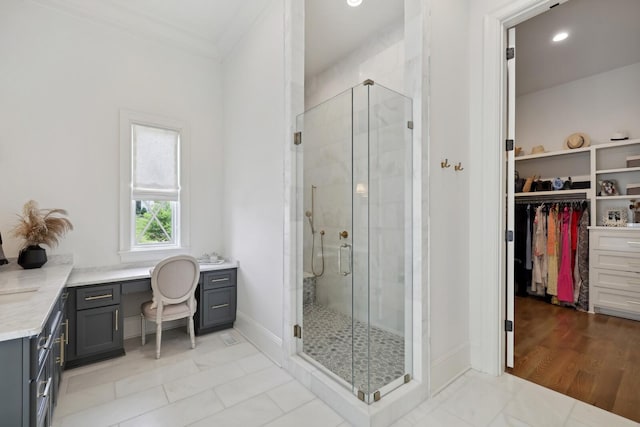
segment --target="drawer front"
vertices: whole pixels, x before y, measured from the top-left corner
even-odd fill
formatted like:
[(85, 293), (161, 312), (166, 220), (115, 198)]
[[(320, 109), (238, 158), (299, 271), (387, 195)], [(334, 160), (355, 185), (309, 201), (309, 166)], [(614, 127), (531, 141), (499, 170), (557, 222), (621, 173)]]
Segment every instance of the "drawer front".
[(640, 314), (640, 294), (611, 289), (596, 287), (593, 295), (595, 307), (607, 308), (620, 311), (637, 314)]
[(136, 280), (123, 282), (121, 285), (121, 293), (124, 295), (142, 292), (151, 291), (151, 283), (150, 279), (145, 279), (141, 280)]
[(112, 305), (120, 303), (120, 283), (115, 283), (113, 284), (82, 287), (77, 289), (76, 294), (76, 306), (78, 310)]
[(634, 231), (621, 231), (613, 232), (607, 231), (593, 230), (591, 234), (591, 246), (594, 250), (617, 251), (633, 252), (640, 253), (640, 232)]
[(590, 262), (594, 268), (601, 268), (632, 272), (640, 272), (640, 253), (632, 252), (621, 252), (609, 251), (593, 250)]
[(203, 305), (202, 310), (203, 314), (201, 326), (205, 328), (219, 324), (230, 323), (235, 322), (236, 312), (236, 287), (228, 287), (204, 291)]
[(640, 273), (634, 272), (618, 271), (614, 270), (598, 269), (595, 268), (591, 270), (591, 275), (590, 280), (593, 286), (605, 288), (622, 290), (628, 292), (636, 292), (640, 298)]
[(234, 286), (236, 285), (236, 269), (229, 269), (227, 270), (223, 270), (211, 271), (202, 273), (202, 289), (206, 291), (206, 290), (215, 289), (223, 287)]

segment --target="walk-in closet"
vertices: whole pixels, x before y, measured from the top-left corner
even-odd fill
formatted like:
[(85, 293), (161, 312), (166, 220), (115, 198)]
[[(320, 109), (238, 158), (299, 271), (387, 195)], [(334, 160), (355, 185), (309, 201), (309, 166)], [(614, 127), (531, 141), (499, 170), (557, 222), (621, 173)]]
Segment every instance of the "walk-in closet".
[(504, 328), (513, 330), (513, 367), (507, 358), (507, 372), (640, 423), (640, 223), (640, 48), (640, 2), (633, 0), (568, 0), (518, 25), (510, 33), (516, 51), (508, 70), (515, 79), (515, 130), (509, 174), (507, 225), (512, 214), (513, 234), (505, 237), (513, 242), (512, 257), (508, 256), (507, 276), (513, 277), (515, 317)]

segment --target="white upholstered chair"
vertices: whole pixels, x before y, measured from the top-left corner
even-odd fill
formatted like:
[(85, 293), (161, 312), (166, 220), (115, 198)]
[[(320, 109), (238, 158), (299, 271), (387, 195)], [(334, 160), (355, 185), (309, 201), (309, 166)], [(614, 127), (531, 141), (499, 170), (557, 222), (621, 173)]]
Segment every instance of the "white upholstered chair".
[(184, 318), (188, 318), (188, 330), (191, 341), (191, 348), (195, 348), (194, 322), (193, 317), (196, 311), (195, 290), (199, 280), (200, 268), (196, 259), (187, 255), (179, 255), (164, 259), (155, 266), (151, 273), (151, 284), (154, 300), (146, 302), (141, 305), (141, 330), (142, 346), (146, 340), (146, 330), (145, 319), (156, 322), (156, 358), (160, 357), (162, 327), (162, 322)]

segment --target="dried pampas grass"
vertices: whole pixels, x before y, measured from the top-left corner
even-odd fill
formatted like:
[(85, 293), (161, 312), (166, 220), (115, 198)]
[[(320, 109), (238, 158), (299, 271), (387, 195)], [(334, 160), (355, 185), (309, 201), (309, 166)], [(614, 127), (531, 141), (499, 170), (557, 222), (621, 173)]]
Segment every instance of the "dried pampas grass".
[(19, 221), (12, 231), (14, 236), (24, 239), (25, 242), (23, 248), (40, 244), (44, 244), (50, 247), (54, 247), (58, 245), (59, 239), (65, 235), (68, 231), (73, 230), (73, 224), (66, 218), (60, 215), (66, 216), (67, 212), (62, 209), (39, 209), (37, 202), (30, 200), (23, 206), (23, 215), (19, 216)]

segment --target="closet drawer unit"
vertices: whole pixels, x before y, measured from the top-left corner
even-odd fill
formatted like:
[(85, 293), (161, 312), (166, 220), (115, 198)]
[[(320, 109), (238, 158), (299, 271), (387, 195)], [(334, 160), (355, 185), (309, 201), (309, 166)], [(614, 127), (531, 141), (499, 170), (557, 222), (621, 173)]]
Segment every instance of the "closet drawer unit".
[(120, 283), (115, 283), (115, 284), (81, 287), (76, 290), (76, 308), (79, 310), (107, 306), (121, 303), (120, 302)]
[(591, 270), (592, 274), (590, 280), (594, 287), (600, 288), (615, 289), (638, 294), (640, 298), (640, 273), (614, 270), (600, 269), (595, 268)]
[(206, 272), (202, 273), (202, 286), (203, 290), (217, 289), (222, 287), (235, 286), (236, 284), (236, 269), (229, 269), (227, 270), (221, 270)]
[(596, 268), (612, 269), (621, 271), (640, 272), (640, 254), (635, 252), (621, 252), (609, 251), (593, 250), (591, 256), (590, 263)]
[(590, 246), (595, 250), (634, 252), (640, 254), (640, 232), (636, 231), (630, 231), (626, 230), (622, 231), (592, 230)]
[(635, 315), (640, 315), (640, 293), (628, 292), (598, 287), (594, 287), (593, 303), (595, 308), (602, 308), (616, 310), (622, 312), (632, 313)]

